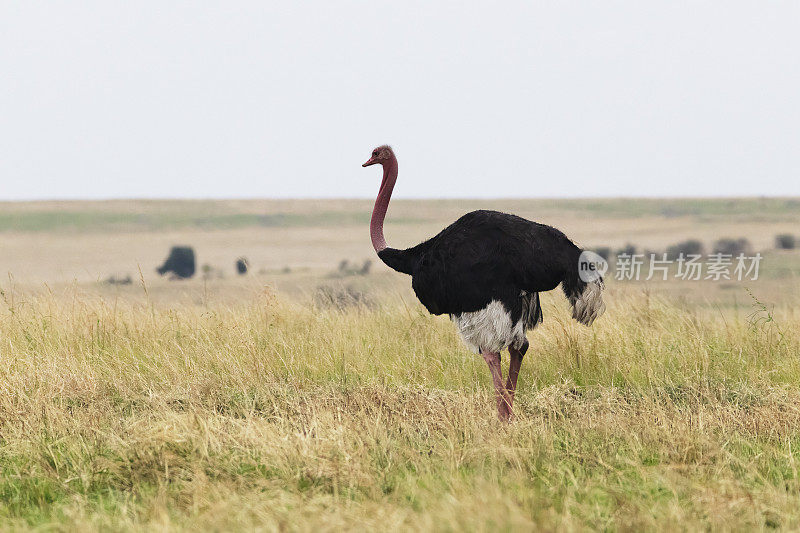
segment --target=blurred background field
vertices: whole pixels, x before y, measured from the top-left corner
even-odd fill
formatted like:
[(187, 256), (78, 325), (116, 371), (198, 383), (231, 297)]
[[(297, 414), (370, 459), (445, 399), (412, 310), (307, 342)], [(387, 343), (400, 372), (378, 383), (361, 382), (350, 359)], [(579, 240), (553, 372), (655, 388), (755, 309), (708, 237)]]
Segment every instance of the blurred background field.
[[(230, 298), (264, 284), (295, 296), (311, 297), (321, 283), (350, 283), (375, 294), (397, 290), (410, 295), (408, 280), (383, 266), (374, 255), (367, 235), (372, 202), (368, 200), (283, 200), (153, 201), (100, 201), (0, 203), (0, 272), (8, 274), (19, 287), (35, 288), (45, 283), (51, 288), (73, 283), (103, 291), (105, 279), (132, 279), (139, 288), (143, 279), (156, 297), (172, 298), (175, 293)], [(680, 281), (671, 272), (669, 281), (609, 282), (637, 290), (645, 289), (705, 304), (730, 305), (747, 298), (742, 288), (746, 286), (774, 304), (792, 300), (797, 293), (797, 274), (800, 270), (800, 198), (728, 199), (473, 200), (398, 200), (392, 204), (387, 222), (387, 237), (393, 247), (409, 247), (431, 236), (469, 210), (484, 208), (505, 211), (558, 227), (584, 248), (616, 252), (630, 246), (639, 253), (662, 253), (680, 243), (695, 239), (709, 255), (719, 239), (745, 239), (749, 253), (762, 253), (759, 281)], [(192, 279), (172, 283), (154, 273), (173, 245), (192, 245), (197, 255), (197, 273)], [(248, 258), (249, 276), (237, 277), (234, 262), (239, 256)], [(780, 234), (798, 240), (788, 249), (780, 249), (775, 240)], [(346, 275), (369, 260), (368, 276)], [(114, 287), (116, 291), (138, 289)]]

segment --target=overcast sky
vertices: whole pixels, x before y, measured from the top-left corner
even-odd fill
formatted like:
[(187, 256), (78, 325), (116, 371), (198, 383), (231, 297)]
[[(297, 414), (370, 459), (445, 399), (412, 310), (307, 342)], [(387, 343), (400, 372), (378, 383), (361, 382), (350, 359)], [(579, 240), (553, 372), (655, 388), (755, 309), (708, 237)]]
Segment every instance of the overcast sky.
[(645, 2), (487, 2), (481, 5), (459, 2), (179, 2), (149, 1), (45, 2), (0, 0), (0, 199), (148, 197), (372, 197), (378, 189), (379, 170), (359, 167), (376, 144), (392, 143), (400, 162), (397, 197), (540, 197), (800, 195), (800, 1)]

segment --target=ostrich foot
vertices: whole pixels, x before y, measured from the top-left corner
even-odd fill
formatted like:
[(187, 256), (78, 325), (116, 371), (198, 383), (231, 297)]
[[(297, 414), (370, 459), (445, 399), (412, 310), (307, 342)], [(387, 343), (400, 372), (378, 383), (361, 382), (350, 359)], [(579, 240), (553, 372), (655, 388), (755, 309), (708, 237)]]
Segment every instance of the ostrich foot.
[(497, 402), (498, 415), (498, 419), (504, 422), (508, 422), (512, 421), (514, 417), (512, 407), (506, 399), (502, 397), (498, 397)]

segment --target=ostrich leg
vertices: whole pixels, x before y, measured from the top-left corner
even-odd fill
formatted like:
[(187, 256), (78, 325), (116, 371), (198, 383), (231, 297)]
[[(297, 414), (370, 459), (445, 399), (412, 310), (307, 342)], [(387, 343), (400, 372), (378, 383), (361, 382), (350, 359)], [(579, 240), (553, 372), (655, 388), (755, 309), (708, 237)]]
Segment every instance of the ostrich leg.
[(496, 390), (498, 417), (503, 421), (508, 421), (511, 415), (511, 398), (503, 383), (502, 376), (500, 353), (480, 351), (488, 366), (492, 376), (493, 384)]
[(510, 362), (508, 378), (506, 385), (506, 389), (508, 392), (510, 400), (510, 405), (513, 405), (517, 381), (520, 370), (524, 352), (511, 347), (509, 348), (510, 358)]

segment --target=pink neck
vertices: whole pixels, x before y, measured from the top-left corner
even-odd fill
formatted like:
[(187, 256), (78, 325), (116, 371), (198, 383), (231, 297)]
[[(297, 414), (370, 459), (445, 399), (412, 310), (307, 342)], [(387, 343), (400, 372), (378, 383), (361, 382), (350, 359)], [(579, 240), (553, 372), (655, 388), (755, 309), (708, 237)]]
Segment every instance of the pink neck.
[(398, 164), (396, 159), (393, 155), (390, 160), (383, 165), (384, 173), (383, 178), (373, 211), (370, 224), (370, 233), (373, 246), (376, 252), (380, 252), (388, 247), (383, 232), (383, 225), (391, 195), (397, 178), (398, 170)]

